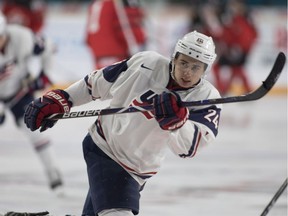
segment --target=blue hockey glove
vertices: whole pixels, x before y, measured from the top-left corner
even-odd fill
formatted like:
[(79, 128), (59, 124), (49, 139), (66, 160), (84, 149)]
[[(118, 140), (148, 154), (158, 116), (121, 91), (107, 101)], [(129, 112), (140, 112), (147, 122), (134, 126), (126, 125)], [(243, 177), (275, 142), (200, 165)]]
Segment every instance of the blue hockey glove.
[(26, 109), (24, 115), (24, 121), (27, 127), (32, 131), (34, 131), (40, 128), (40, 132), (44, 131), (49, 128), (53, 127), (57, 121), (58, 120), (53, 120), (47, 119), (45, 118), (49, 116), (56, 113), (65, 113), (69, 112), (72, 105), (72, 103), (68, 100), (69, 96), (68, 93), (62, 90), (51, 90), (41, 97), (31, 102)]
[(156, 96), (153, 100), (154, 112), (155, 118), (158, 122), (160, 126), (163, 130), (174, 130), (179, 128), (182, 127), (187, 120), (189, 115), (189, 111), (188, 108), (182, 106), (181, 99), (179, 95), (175, 92), (171, 93), (164, 92), (161, 94)]

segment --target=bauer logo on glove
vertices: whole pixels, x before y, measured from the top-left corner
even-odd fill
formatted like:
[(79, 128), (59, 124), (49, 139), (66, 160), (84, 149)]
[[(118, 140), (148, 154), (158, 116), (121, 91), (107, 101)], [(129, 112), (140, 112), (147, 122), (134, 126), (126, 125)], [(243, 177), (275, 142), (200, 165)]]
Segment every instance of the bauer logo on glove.
[(72, 104), (69, 100), (68, 101), (69, 97), (68, 93), (62, 90), (53, 90), (48, 92), (42, 97), (37, 99), (30, 103), (26, 109), (24, 116), (24, 121), (28, 128), (29, 128), (33, 131), (38, 130), (36, 129), (40, 128), (40, 132), (44, 131), (48, 128), (50, 128), (54, 126), (57, 121), (58, 120), (55, 120), (47, 119), (47, 117), (53, 114), (58, 113), (65, 113), (69, 112), (72, 105)]

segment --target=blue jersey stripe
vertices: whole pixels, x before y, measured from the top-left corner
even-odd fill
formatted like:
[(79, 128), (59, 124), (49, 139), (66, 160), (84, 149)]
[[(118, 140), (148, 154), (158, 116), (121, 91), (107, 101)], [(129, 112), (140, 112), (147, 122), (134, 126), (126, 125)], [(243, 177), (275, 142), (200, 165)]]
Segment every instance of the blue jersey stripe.
[(190, 111), (189, 120), (195, 121), (205, 125), (212, 131), (215, 136), (216, 137), (218, 133), (218, 126), (220, 115), (220, 113), (221, 109), (220, 109), (215, 106), (210, 106), (212, 107), (205, 108), (205, 109)]
[(194, 151), (196, 150), (195, 147), (197, 147), (198, 141), (198, 136), (199, 130), (197, 126), (195, 124), (194, 126), (194, 130), (195, 128), (193, 139), (192, 144), (188, 152), (188, 154), (181, 154), (178, 156), (183, 157), (189, 157), (193, 156)]
[(119, 76), (120, 74), (128, 69), (127, 60), (124, 60), (124, 61), (108, 66), (107, 67), (103, 69), (103, 75), (106, 81), (111, 82), (111, 83), (115, 81)]

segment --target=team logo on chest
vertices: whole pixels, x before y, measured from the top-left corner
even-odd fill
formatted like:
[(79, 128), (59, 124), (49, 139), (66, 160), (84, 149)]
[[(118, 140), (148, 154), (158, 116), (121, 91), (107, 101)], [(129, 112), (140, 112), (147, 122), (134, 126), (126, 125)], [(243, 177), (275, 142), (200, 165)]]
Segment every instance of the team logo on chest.
[[(131, 106), (140, 106), (149, 105), (153, 103), (153, 99), (156, 95), (156, 93), (151, 90), (149, 90), (143, 94), (139, 97), (138, 97), (132, 101)], [(151, 119), (154, 118), (153, 112), (149, 111), (145, 111), (147, 112), (142, 112), (142, 113), (147, 119)]]

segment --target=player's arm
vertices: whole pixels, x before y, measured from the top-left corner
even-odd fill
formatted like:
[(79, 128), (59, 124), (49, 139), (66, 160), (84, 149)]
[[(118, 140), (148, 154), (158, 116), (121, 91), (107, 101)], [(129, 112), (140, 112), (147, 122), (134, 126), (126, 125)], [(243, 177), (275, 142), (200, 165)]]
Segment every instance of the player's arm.
[(172, 151), (181, 157), (193, 157), (196, 153), (199, 147), (203, 146), (214, 140), (218, 133), (218, 125), (220, 114), (221, 109), (219, 107), (215, 106), (208, 107), (196, 110), (190, 110), (186, 107), (183, 107), (181, 101), (180, 96), (176, 92), (170, 93), (163, 92), (162, 94), (156, 96), (153, 103), (154, 107), (154, 115), (156, 120), (159, 124), (162, 129), (170, 132), (171, 139), (170, 146)]
[[(40, 69), (39, 78), (43, 78), (41, 76), (42, 73), (44, 75), (50, 80), (48, 77), (51, 70), (52, 60), (53, 56), (56, 51), (56, 49), (55, 45), (52, 41), (48, 39), (38, 35), (34, 35), (34, 40), (33, 55), (39, 56), (40, 58)], [(47, 84), (49, 83), (44, 83)]]
[(123, 82), (129, 77), (131, 73), (136, 72), (132, 70), (127, 71), (135, 59), (133, 57), (130, 59), (124, 60), (103, 68), (95, 71), (88, 75), (82, 80), (79, 81), (66, 89), (64, 90), (69, 93), (71, 101), (73, 102), (73, 105), (77, 106), (95, 99), (107, 100), (112, 98), (114, 93), (115, 93), (114, 89)]
[(56, 113), (64, 113), (69, 112), (72, 106), (78, 106), (90, 102), (99, 98), (103, 100), (108, 99), (112, 97), (111, 91), (110, 91), (112, 87), (118, 79), (121, 73), (125, 73), (128, 67), (126, 59), (113, 65), (103, 68), (92, 73), (88, 75), (83, 79), (79, 80), (67, 88), (63, 90), (58, 89), (50, 91), (41, 97), (31, 102), (28, 106), (25, 112), (24, 120), (28, 128), (29, 128), (33, 131), (40, 128), (40, 132), (52, 127), (57, 122), (54, 120), (50, 120), (46, 118)]
[(169, 144), (174, 153), (184, 158), (191, 157), (195, 156), (198, 150), (205, 146), (214, 141), (218, 133), (218, 127), (221, 110), (218, 106), (211, 106), (202, 109), (196, 110), (189, 110), (189, 117), (187, 121), (183, 127), (177, 131), (173, 131), (171, 134), (173, 138), (172, 139), (173, 141)]
[(131, 73), (137, 73), (137, 71), (128, 69), (133, 63), (134, 61), (138, 61), (141, 56), (137, 54), (130, 59), (122, 61), (101, 69), (97, 70), (63, 90), (52, 90), (41, 97), (31, 102), (28, 106), (25, 112), (24, 119), (27, 126), (29, 128), (33, 131), (41, 127), (41, 132), (53, 126), (57, 121), (47, 119), (47, 117), (57, 113), (64, 113), (69, 112), (72, 106), (78, 106), (92, 101), (98, 99), (104, 100), (111, 99), (115, 91), (113, 89), (127, 80)]

